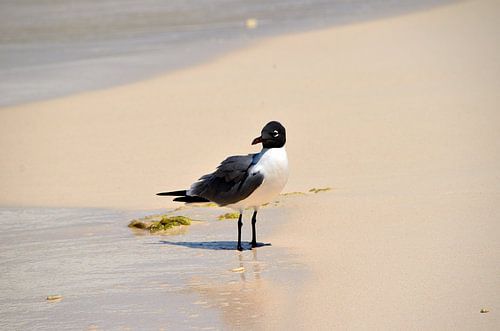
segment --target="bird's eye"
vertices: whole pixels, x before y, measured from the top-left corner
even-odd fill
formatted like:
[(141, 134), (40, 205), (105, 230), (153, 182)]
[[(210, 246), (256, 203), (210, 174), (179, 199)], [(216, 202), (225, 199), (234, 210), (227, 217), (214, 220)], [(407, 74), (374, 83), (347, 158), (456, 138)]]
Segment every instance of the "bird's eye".
[(279, 132), (276, 130), (274, 130), (273, 133), (273, 137), (278, 137), (279, 136)]

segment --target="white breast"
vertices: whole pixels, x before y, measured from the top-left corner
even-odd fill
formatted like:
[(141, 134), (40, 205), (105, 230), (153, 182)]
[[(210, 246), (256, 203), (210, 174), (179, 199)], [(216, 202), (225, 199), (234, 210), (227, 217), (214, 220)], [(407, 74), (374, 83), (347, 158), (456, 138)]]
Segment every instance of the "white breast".
[(288, 160), (286, 151), (284, 147), (280, 148), (272, 148), (265, 151), (256, 165), (251, 168), (251, 173), (258, 172), (264, 175), (264, 181), (249, 197), (237, 203), (226, 206), (240, 211), (247, 208), (252, 208), (256, 209), (262, 205), (271, 201), (282, 191), (288, 179)]

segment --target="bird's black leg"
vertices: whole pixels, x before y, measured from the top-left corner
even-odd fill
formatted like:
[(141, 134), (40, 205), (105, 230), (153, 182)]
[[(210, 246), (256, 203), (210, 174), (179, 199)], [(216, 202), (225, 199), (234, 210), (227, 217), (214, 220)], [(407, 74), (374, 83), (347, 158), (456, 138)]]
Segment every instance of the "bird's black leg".
[(238, 239), (237, 250), (242, 251), (243, 249), (241, 243), (241, 237), (242, 219), (242, 213), (240, 213), (238, 220)]
[(252, 248), (253, 248), (257, 247), (256, 234), (256, 229), (255, 224), (256, 226), (256, 220), (257, 210), (255, 210), (252, 217), (252, 240), (251, 244)]

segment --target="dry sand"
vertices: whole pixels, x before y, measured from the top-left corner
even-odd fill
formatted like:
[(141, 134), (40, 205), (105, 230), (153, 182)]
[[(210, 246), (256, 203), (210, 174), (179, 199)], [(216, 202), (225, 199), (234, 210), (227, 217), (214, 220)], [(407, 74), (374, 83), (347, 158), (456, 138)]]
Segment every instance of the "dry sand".
[[(253, 152), (250, 142), (269, 119), (280, 120), (287, 128), (291, 176), (287, 191), (302, 190), (315, 186), (332, 186), (335, 190), (313, 199), (297, 200), (289, 206), (289, 227), (276, 234), (272, 245), (290, 247), (315, 271), (311, 280), (293, 295), (294, 304), (283, 310), (283, 322), (308, 328), (449, 330), (494, 329), (500, 325), (500, 247), (499, 243), (500, 185), (500, 49), (498, 41), (500, 2), (487, 0), (463, 2), (432, 10), (388, 19), (269, 39), (199, 66), (131, 85), (0, 110), (0, 201), (1, 205), (90, 206), (144, 209), (169, 205), (168, 201), (152, 195), (159, 190), (184, 188), (229, 154)], [(480, 308), (489, 308), (489, 314), (479, 314)]]

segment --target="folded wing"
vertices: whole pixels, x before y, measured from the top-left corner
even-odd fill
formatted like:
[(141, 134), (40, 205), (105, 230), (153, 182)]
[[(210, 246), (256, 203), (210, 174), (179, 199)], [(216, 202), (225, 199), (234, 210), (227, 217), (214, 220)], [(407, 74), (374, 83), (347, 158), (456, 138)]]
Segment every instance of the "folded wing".
[(249, 155), (231, 156), (224, 160), (217, 168), (215, 172), (203, 176), (195, 183), (191, 187), (187, 192), (187, 196), (197, 196), (214, 202), (220, 205), (225, 205), (232, 204), (245, 199), (263, 182), (264, 178), (261, 173), (252, 171), (252, 168), (257, 161), (257, 154), (251, 154)]

